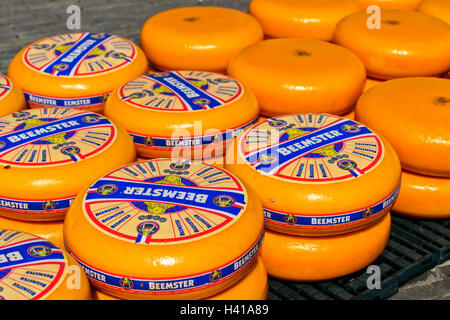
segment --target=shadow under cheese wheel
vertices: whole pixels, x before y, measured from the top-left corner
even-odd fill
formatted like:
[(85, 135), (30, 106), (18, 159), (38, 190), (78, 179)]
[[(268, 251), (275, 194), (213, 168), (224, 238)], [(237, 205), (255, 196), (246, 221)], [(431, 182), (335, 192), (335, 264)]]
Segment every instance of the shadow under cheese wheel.
[(381, 219), (390, 209), (398, 194), (401, 172), (400, 163), (394, 150), (386, 140), (367, 127), (352, 120), (327, 114), (297, 114), (277, 117), (258, 123), (241, 134), (236, 140), (234, 154), (230, 151), (226, 156), (225, 168), (233, 173), (252, 187), (263, 204), (267, 229), (295, 235), (314, 236), (341, 234), (368, 227)]
[(392, 209), (393, 213), (412, 218), (425, 219), (443, 219), (450, 218), (450, 178), (428, 176), (413, 173), (403, 170), (402, 173), (402, 183), (398, 197)]
[(249, 5), (249, 13), (257, 19), (263, 27), (265, 36), (269, 38), (293, 38), (314, 39), (328, 41), (332, 39), (333, 33), (335, 26), (341, 19), (350, 14), (360, 10), (360, 6), (353, 0), (323, 0), (319, 1), (303, 0), (252, 0)]
[(52, 243), (35, 235), (20, 231), (4, 229), (0, 229), (0, 257), (2, 257), (0, 275), (0, 300), (90, 300), (90, 287), (87, 279), (79, 264), (63, 250)]
[(362, 9), (366, 10), (369, 6), (374, 5), (378, 6), (382, 9), (389, 9), (412, 10), (416, 10), (417, 7), (422, 0), (356, 0), (360, 5)]
[(90, 111), (99, 112), (103, 110), (104, 103), (110, 92), (124, 82), (132, 79), (148, 71), (148, 63), (144, 53), (141, 49), (129, 40), (113, 35), (102, 33), (92, 33), (83, 32), (56, 35), (36, 41), (19, 51), (13, 59), (8, 69), (8, 76), (23, 89), (28, 104), (31, 108), (52, 107), (86, 109)]
[(391, 217), (388, 212), (382, 219), (375, 224), (366, 228), (346, 234), (332, 236), (310, 237), (288, 235), (268, 230), (267, 229), (261, 250), (262, 259), (269, 275), (273, 277), (290, 281), (323, 281), (347, 275), (362, 269), (368, 265), (380, 255), (386, 246), (390, 233)]
[(447, 0), (422, 0), (419, 5), (417, 9), (417, 11), (433, 16), (446, 22), (450, 25), (450, 2)]
[(192, 6), (167, 10), (153, 16), (147, 20), (141, 30), (140, 41), (141, 45), (152, 65), (156, 68), (163, 71), (178, 70), (193, 70), (219, 72), (225, 72), (230, 59), (239, 51), (249, 45), (263, 39), (263, 33), (262, 28), (255, 18), (245, 13), (234, 9), (205, 6)]
[(154, 158), (160, 157), (177, 159), (184, 158), (199, 160), (221, 157), (224, 153), (226, 146), (240, 132), (255, 122), (259, 111), (257, 101), (253, 94), (244, 86), (236, 80), (222, 74), (198, 71), (173, 71), (156, 73), (140, 77), (124, 84), (112, 93), (105, 106), (105, 114), (128, 130), (136, 145), (139, 157)]
[(28, 221), (13, 219), (8, 218), (0, 216), (0, 227), (6, 229), (14, 230), (18, 230), (38, 236), (46, 240), (51, 242), (60, 248), (64, 248), (63, 233), (63, 220), (59, 221)]
[[(204, 300), (263, 300), (267, 299), (268, 289), (268, 280), (267, 273), (262, 260), (259, 256), (247, 275), (230, 287), (210, 297), (204, 298)], [(93, 289), (92, 292), (92, 300), (118, 300), (119, 298), (109, 295), (101, 291)]]
[(42, 108), (19, 111), (0, 118), (2, 125), (0, 129), (0, 215), (11, 219), (49, 221), (63, 220), (72, 200), (88, 184), (107, 172), (117, 167), (134, 161), (136, 153), (132, 139), (123, 128), (99, 114), (73, 109)]
[(416, 77), (390, 80), (378, 85), (367, 91), (361, 96), (357, 104), (355, 112), (356, 119), (382, 134), (395, 148), (404, 169), (417, 173), (436, 176), (450, 177), (450, 81), (446, 79), (426, 77)]
[(253, 92), (258, 100), (262, 115), (269, 116), (275, 116), (283, 114), (317, 112), (336, 114), (342, 114), (350, 111), (363, 91), (366, 77), (364, 66), (358, 57), (348, 49), (324, 41), (297, 39), (271, 39), (258, 42), (245, 48), (233, 57), (228, 68), (228, 74), (240, 82)]
[(137, 299), (199, 299), (213, 295), (224, 290), (245, 276), (256, 259), (263, 235), (264, 221), (261, 205), (254, 192), (225, 170), (205, 164), (187, 161), (173, 162), (169, 159), (155, 159), (121, 167), (98, 180), (76, 198), (65, 219), (64, 236), (66, 247), (84, 268), (90, 281), (97, 289), (120, 298)]
[(21, 89), (7, 77), (1, 74), (0, 75), (0, 117), (23, 109), (26, 107), (26, 103), (24, 95)]
[(401, 77), (424, 76), (434, 76), (443, 74), (450, 69), (450, 26), (441, 20), (420, 12), (401, 10), (380, 10), (380, 26), (371, 28), (367, 27), (368, 15), (364, 10), (350, 15), (341, 20), (336, 27), (333, 41), (357, 54), (366, 67), (368, 76), (378, 79), (389, 79)]

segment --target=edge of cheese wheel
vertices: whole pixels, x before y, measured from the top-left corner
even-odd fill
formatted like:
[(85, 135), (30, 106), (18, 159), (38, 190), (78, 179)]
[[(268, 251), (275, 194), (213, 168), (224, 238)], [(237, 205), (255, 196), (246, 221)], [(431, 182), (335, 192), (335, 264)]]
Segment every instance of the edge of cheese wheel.
[(394, 147), (402, 164), (402, 168), (410, 171), (428, 175), (450, 177), (450, 128), (449, 124), (450, 114), (450, 80), (441, 78), (423, 77), (412, 77), (386, 81), (364, 92), (358, 101), (356, 108), (356, 119), (381, 133)]
[(62, 249), (50, 242), (33, 234), (15, 230), (0, 229), (0, 267), (5, 271), (0, 278), (0, 300), (90, 300), (90, 288), (89, 283), (80, 265)]
[(134, 161), (136, 156), (135, 148), (132, 139), (121, 126), (98, 114), (75, 109), (42, 108), (19, 111), (0, 118), (2, 125), (0, 129), (0, 180), (9, 182), (0, 186), (0, 215), (14, 219), (29, 220), (62, 220), (73, 199), (85, 186), (103, 174), (117, 167)]
[(306, 237), (287, 235), (267, 230), (261, 250), (261, 255), (268, 274), (273, 277), (290, 281), (323, 281), (347, 275), (362, 269), (368, 265), (380, 255), (386, 246), (389, 237), (391, 224), (391, 217), (389, 213), (379, 221), (370, 227), (346, 234), (334, 236), (314, 237)]
[(275, 231), (297, 235), (319, 236), (345, 233), (367, 227), (383, 217), (390, 210), (398, 194), (401, 174), (400, 162), (394, 150), (386, 139), (362, 124), (352, 120), (329, 114), (300, 114), (276, 117), (257, 124), (248, 129), (237, 138), (233, 151), (227, 153), (225, 167), (252, 187), (263, 204), (267, 228)]
[(227, 144), (244, 129), (256, 122), (259, 110), (257, 101), (253, 94), (243, 85), (237, 81), (225, 75), (216, 73), (197, 71), (172, 71), (156, 73), (139, 77), (122, 85), (111, 94), (106, 103), (105, 114), (128, 130), (134, 140), (139, 156), (147, 158), (186, 158), (200, 160), (219, 157), (223, 154)]
[[(169, 159), (155, 159), (121, 167), (98, 180), (84, 192), (80, 193), (71, 206), (64, 222), (64, 238), (66, 247), (84, 268), (92, 284), (107, 293), (121, 298), (138, 299), (200, 299), (222, 291), (238, 281), (247, 273), (257, 256), (264, 232), (264, 219), (260, 202), (252, 190), (224, 169), (201, 163), (186, 161), (174, 162)], [(101, 254), (92, 255), (93, 251)]]
[(271, 38), (293, 38), (314, 39), (328, 41), (332, 39), (334, 28), (337, 22), (349, 14), (360, 10), (360, 8), (354, 0), (341, 0), (337, 1), (333, 0), (312, 1), (286, 0), (252, 0), (249, 5), (248, 11), (253, 16), (261, 23), (266, 37)]
[(26, 107), (25, 97), (21, 89), (10, 79), (4, 75), (0, 73), (0, 117), (23, 109)]
[(295, 113), (318, 112), (340, 114), (350, 111), (363, 91), (366, 73), (363, 63), (352, 51), (334, 44), (318, 40), (285, 38), (287, 39), (272, 39), (261, 41), (247, 47), (234, 56), (228, 67), (228, 74), (242, 83), (253, 92), (258, 100), (262, 115), (273, 116)]
[(403, 10), (381, 10), (380, 14), (381, 18), (380, 27), (367, 28), (368, 14), (364, 11), (351, 14), (340, 21), (336, 27), (333, 42), (354, 52), (366, 67), (367, 75), (373, 78), (383, 80), (403, 77), (426, 76), (437, 76), (443, 74), (450, 69), (450, 25), (441, 20), (420, 12)]
[[(206, 298), (203, 300), (263, 300), (267, 299), (268, 289), (268, 277), (263, 263), (261, 257), (257, 257), (257, 261), (246, 276), (245, 276), (239, 281), (230, 287), (219, 293), (211, 297)], [(92, 300), (118, 300), (120, 299), (96, 289), (92, 289)]]
[(4, 229), (17, 230), (32, 234), (33, 234), (51, 242), (60, 248), (64, 248), (63, 233), (63, 221), (26, 221), (8, 218), (0, 216), (0, 227)]
[(148, 64), (144, 52), (134, 43), (124, 38), (103, 33), (75, 32), (50, 36), (36, 41), (20, 50), (12, 60), (8, 69), (8, 75), (24, 92), (28, 105), (32, 108), (53, 107), (85, 109), (96, 112), (101, 112), (108, 94), (122, 83), (148, 71)]
[(402, 175), (402, 185), (397, 200), (392, 209), (393, 213), (412, 218), (425, 219), (445, 219), (450, 218), (450, 203), (448, 199), (450, 199), (450, 178), (436, 177), (421, 175), (403, 170)]
[(174, 8), (155, 14), (146, 21), (141, 29), (140, 40), (142, 47), (153, 66), (159, 70), (200, 70), (225, 73), (229, 60), (239, 51), (249, 45), (263, 39), (263, 32), (262, 28), (256, 19), (247, 13), (230, 8), (207, 6), (187, 6), (189, 7)]
[(417, 9), (418, 12), (422, 12), (440, 19), (450, 24), (450, 4), (448, 1), (442, 0), (422, 0), (419, 5)]
[(411, 10), (415, 10), (422, 0), (356, 0), (364, 10), (368, 8), (369, 6), (374, 5), (378, 6), (382, 9), (388, 9)]

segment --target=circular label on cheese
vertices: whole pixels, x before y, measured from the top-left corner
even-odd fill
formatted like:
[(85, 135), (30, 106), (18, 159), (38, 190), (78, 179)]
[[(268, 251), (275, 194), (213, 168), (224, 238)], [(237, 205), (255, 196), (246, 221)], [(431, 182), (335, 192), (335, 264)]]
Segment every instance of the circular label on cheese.
[(367, 127), (357, 122), (336, 116), (325, 114), (300, 114), (298, 115), (289, 115), (268, 119), (255, 125), (246, 131), (239, 140), (239, 154), (245, 163), (262, 174), (286, 181), (295, 181), (307, 183), (329, 183), (356, 178), (374, 169), (381, 161), (384, 156), (384, 147), (378, 136)]
[(183, 242), (195, 240), (212, 235), (227, 228), (240, 218), (245, 211), (247, 200), (247, 194), (241, 183), (233, 176), (225, 170), (201, 163), (190, 162), (186, 160), (174, 162), (168, 159), (157, 159), (128, 165), (110, 173), (97, 181), (90, 187), (83, 200), (83, 209), (85, 218), (96, 228), (107, 235), (129, 242), (147, 244), (177, 244)]
[(68, 263), (61, 249), (57, 248), (54, 244), (39, 237), (23, 232), (10, 230), (0, 229), (0, 300), (32, 300), (43, 299), (52, 293), (55, 289), (59, 287), (63, 281)]
[(114, 71), (124, 67), (134, 60), (137, 54), (137, 49), (133, 43), (123, 38), (116, 36), (103, 33), (70, 33), (68, 34), (62, 34), (46, 38), (38, 41), (29, 46), (25, 51), (23, 55), (23, 60), (24, 64), (32, 69), (45, 74), (56, 76), (74, 76), (78, 77), (89, 76), (94, 76)]
[(19, 111), (0, 118), (0, 164), (5, 166), (28, 167), (38, 167), (68, 164), (84, 160), (97, 155), (108, 148), (115, 140), (117, 133), (116, 128), (112, 122), (106, 118), (95, 113), (78, 111), (74, 109), (42, 108)]
[(223, 106), (239, 99), (242, 95), (244, 90), (241, 84), (237, 81), (231, 78), (221, 74), (207, 72), (189, 71), (171, 71), (142, 76), (123, 85), (118, 91), (119, 99), (132, 106), (140, 108), (158, 111), (198, 111), (207, 110)]
[(12, 84), (10, 80), (6, 77), (4, 75), (0, 74), (0, 100), (4, 98), (8, 95), (12, 88)]

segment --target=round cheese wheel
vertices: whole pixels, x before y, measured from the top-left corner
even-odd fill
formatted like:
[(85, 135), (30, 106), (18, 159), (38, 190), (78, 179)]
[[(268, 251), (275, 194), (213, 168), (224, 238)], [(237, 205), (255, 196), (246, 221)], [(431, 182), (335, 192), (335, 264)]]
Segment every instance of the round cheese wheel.
[(255, 122), (259, 111), (257, 101), (253, 94), (237, 81), (223, 74), (192, 71), (171, 71), (142, 76), (124, 84), (112, 93), (105, 106), (105, 115), (124, 126), (133, 138), (135, 143), (138, 155), (147, 158), (186, 158), (199, 160), (213, 158), (222, 156), (227, 143), (233, 139), (241, 131)]
[(153, 66), (160, 70), (168, 71), (173, 70), (196, 70), (218, 72), (224, 72), (232, 56), (247, 46), (264, 38), (262, 28), (256, 19), (245, 13), (234, 9), (205, 6), (194, 6), (167, 10), (157, 14), (148, 19), (142, 27), (140, 41), (142, 47)]
[(0, 300), (90, 300), (90, 290), (89, 283), (82, 269), (70, 255), (52, 243), (38, 236), (24, 232), (14, 230), (0, 229)]
[(367, 91), (360, 98), (356, 107), (356, 119), (376, 130), (388, 139), (397, 152), (404, 169), (414, 172), (430, 175), (450, 177), (450, 125), (450, 83), (448, 79), (425, 77), (416, 77), (390, 80), (378, 85)]
[(129, 40), (113, 35), (102, 33), (93, 33), (81, 32), (56, 35), (39, 40), (27, 46), (17, 53), (9, 65), (8, 76), (24, 91), (27, 102), (31, 108), (54, 107), (85, 109), (96, 112), (102, 112), (105, 101), (110, 92), (124, 82), (146, 73), (148, 69), (148, 63), (144, 54), (141, 49)]
[(440, 19), (450, 24), (450, 1), (446, 0), (422, 0), (419, 5), (417, 9), (417, 11), (422, 12)]
[(408, 217), (422, 219), (445, 219), (450, 218), (450, 178), (427, 176), (413, 173), (403, 170), (402, 175), (402, 183), (398, 197), (391, 212)]
[(1, 74), (0, 75), (0, 117), (23, 109), (26, 107), (26, 103), (24, 95), (21, 89), (7, 77)]
[(379, 84), (383, 82), (383, 81), (375, 79), (367, 78), (366, 80), (365, 87), (364, 91), (365, 91), (373, 87), (374, 86)]
[(63, 235), (63, 221), (51, 221), (47, 222), (39, 221), (26, 221), (7, 218), (0, 216), (0, 226), (5, 229), (17, 230), (32, 234), (40, 237), (51, 242), (60, 248), (64, 248)]
[(263, 204), (267, 228), (276, 231), (295, 235), (318, 236), (346, 233), (369, 226), (382, 218), (390, 209), (397, 196), (401, 174), (400, 162), (394, 150), (386, 140), (367, 127), (355, 121), (327, 114), (300, 114), (276, 117), (254, 125), (238, 137), (233, 154), (231, 150), (227, 155), (225, 167), (252, 187)]
[[(250, 271), (238, 282), (223, 291), (218, 293), (214, 296), (205, 298), (204, 300), (263, 300), (267, 299), (268, 289), (268, 282), (267, 273), (261, 258), (258, 256), (256, 263), (252, 266)], [(92, 300), (118, 300), (119, 298), (105, 293), (99, 290), (94, 289), (92, 292)]]
[(202, 163), (185, 161), (173, 162), (169, 159), (155, 159), (121, 167), (98, 180), (76, 198), (69, 210), (64, 223), (64, 240), (68, 249), (84, 268), (92, 284), (106, 293), (122, 298), (139, 299), (199, 299), (213, 295), (224, 290), (241, 279), (249, 271), (257, 256), (264, 230), (264, 219), (261, 205), (255, 194), (235, 177), (223, 169)]
[(367, 266), (381, 254), (387, 243), (390, 234), (391, 218), (389, 213), (374, 225), (364, 229), (346, 234), (333, 236), (313, 237), (308, 237), (288, 235), (268, 230), (266, 231), (261, 250), (261, 256), (269, 276), (290, 281), (321, 281), (339, 277), (353, 273)]
[(441, 20), (419, 12), (400, 10), (381, 10), (380, 15), (381, 19), (379, 29), (375, 24), (373, 28), (368, 28), (368, 14), (364, 11), (352, 14), (341, 20), (336, 27), (334, 37), (336, 43), (351, 50), (358, 55), (366, 67), (368, 76), (379, 79), (388, 79), (400, 77), (423, 76), (433, 76), (442, 74), (450, 69), (450, 26)]
[(366, 77), (365, 69), (358, 57), (349, 50), (327, 42), (315, 40), (289, 39), (271, 39), (258, 42), (242, 50), (231, 60), (228, 70), (228, 74), (241, 82), (255, 94), (258, 100), (262, 115), (269, 116), (305, 112), (341, 114), (350, 111), (363, 90)]
[(411, 10), (415, 10), (421, 1), (422, 0), (356, 0), (360, 5), (362, 9), (365, 9), (372, 5), (375, 5), (382, 9), (390, 9)]
[(332, 39), (334, 29), (337, 22), (346, 16), (361, 9), (354, 0), (317, 0), (313, 1), (307, 0), (252, 0), (249, 5), (249, 13), (257, 19), (261, 23), (265, 36), (271, 38), (293, 38), (314, 39), (328, 41)]
[(9, 181), (0, 185), (0, 216), (23, 220), (62, 220), (73, 199), (86, 185), (107, 172), (119, 166), (135, 160), (135, 148), (131, 138), (124, 129), (101, 115), (70, 108), (43, 108), (19, 111), (0, 118), (0, 181)]

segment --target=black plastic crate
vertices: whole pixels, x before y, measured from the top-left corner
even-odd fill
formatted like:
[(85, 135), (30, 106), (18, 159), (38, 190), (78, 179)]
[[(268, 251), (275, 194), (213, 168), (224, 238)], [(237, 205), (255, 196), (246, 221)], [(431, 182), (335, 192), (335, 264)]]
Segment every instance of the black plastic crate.
[(403, 284), (439, 264), (449, 259), (450, 245), (450, 219), (431, 221), (407, 219), (393, 215), (390, 238), (385, 249), (379, 257), (370, 264), (379, 266), (381, 271), (381, 289), (367, 289), (367, 280), (370, 275), (364, 269), (350, 275), (329, 281), (305, 283), (287, 282), (269, 278), (269, 294), (268, 299), (273, 300), (348, 300), (352, 299), (365, 300), (386, 299), (396, 293)]

